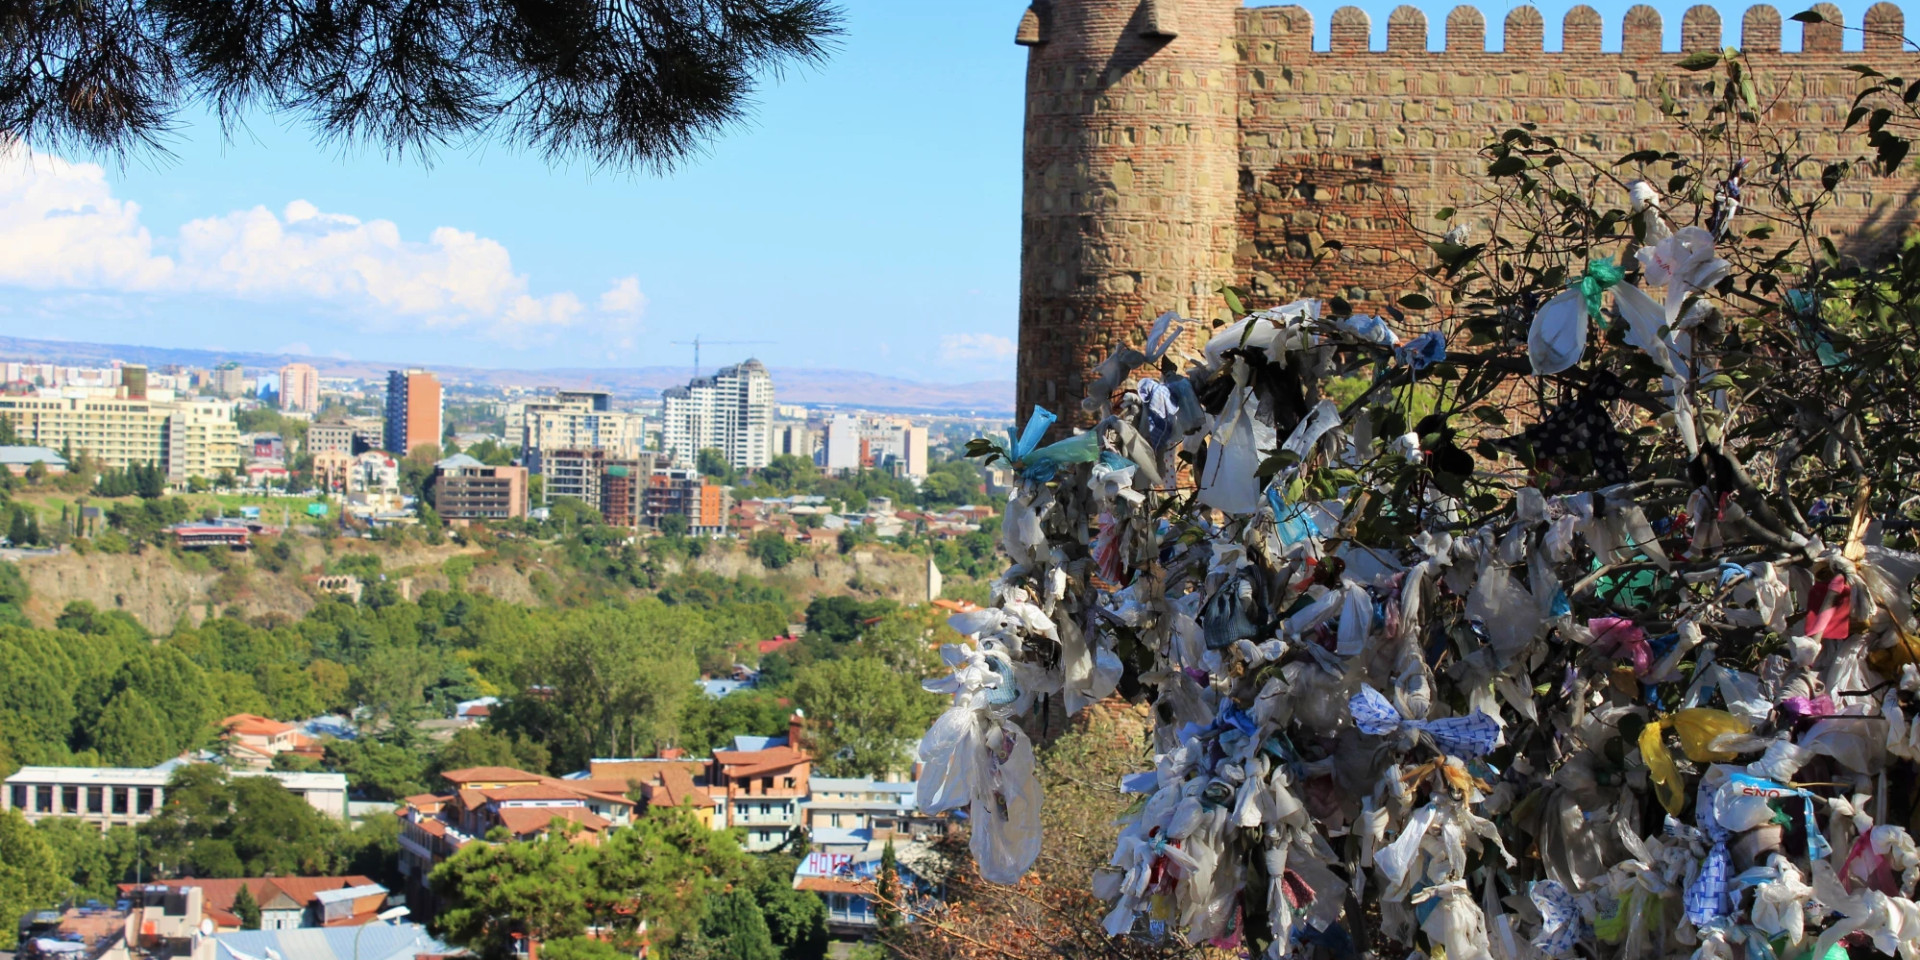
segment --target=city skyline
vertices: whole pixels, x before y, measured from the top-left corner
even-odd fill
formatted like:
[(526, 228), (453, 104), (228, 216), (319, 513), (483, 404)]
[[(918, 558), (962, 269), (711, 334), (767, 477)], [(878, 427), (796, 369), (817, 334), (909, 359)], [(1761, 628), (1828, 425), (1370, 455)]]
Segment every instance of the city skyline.
[[(169, 137), (175, 161), (100, 167), (82, 155), (10, 155), (0, 165), (0, 333), (105, 342), (376, 360), (392, 364), (561, 368), (691, 365), (690, 335), (768, 341), (752, 353), (773, 368), (844, 368), (945, 383), (1013, 379), (1017, 316), (1022, 128), (1027, 52), (1012, 41), (1024, 3), (959, 5), (850, 0), (846, 33), (830, 60), (762, 87), (756, 112), (671, 177), (651, 178), (545, 166), (537, 157), (497, 148), (441, 155), (430, 167), (359, 151), (318, 150), (306, 133), (257, 116), (228, 143), (204, 116)], [(1623, 2), (1595, 4), (1607, 24), (1604, 44), (1616, 48)], [(1320, 48), (1335, 4), (1309, 4)], [(1378, 35), (1394, 4), (1362, 2)], [(1424, 6), (1436, 46), (1448, 4)], [(1548, 22), (1557, 23), (1569, 2), (1538, 5)], [(1867, 3), (1839, 4), (1855, 24)], [(1732, 32), (1740, 22), (1733, 4), (1722, 22)], [(1673, 48), (1680, 17), (1665, 22)]]

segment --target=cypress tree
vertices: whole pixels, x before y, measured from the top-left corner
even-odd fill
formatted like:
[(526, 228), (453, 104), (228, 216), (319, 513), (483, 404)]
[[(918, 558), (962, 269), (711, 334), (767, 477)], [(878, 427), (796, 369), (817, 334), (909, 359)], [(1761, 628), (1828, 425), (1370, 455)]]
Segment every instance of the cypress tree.
[(240, 919), (242, 930), (259, 930), (261, 926), (261, 910), (249, 887), (242, 883), (232, 903), (232, 912)]

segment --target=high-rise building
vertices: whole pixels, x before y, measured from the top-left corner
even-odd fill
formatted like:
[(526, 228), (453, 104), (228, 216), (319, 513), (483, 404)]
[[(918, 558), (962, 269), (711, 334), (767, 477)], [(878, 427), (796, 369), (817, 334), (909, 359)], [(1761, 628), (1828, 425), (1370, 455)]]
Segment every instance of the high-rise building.
[(324, 452), (334, 452), (350, 456), (355, 453), (355, 431), (349, 424), (335, 421), (314, 423), (309, 426), (306, 437), (306, 452), (315, 455)]
[(714, 376), (693, 379), (686, 387), (671, 388), (663, 393), (663, 447), (675, 462), (689, 466), (697, 465), (699, 450), (719, 449), (735, 470), (753, 470), (766, 466), (770, 459), (770, 438), (774, 399), (773, 382), (764, 364), (752, 358), (738, 365), (723, 368)]
[(385, 436), (385, 446), (388, 452), (404, 457), (424, 446), (438, 446), (442, 440), (442, 387), (433, 373), (419, 369), (389, 372)]
[(143, 365), (128, 364), (121, 367), (121, 381), (123, 388), (122, 394), (126, 399), (140, 401), (148, 400), (148, 369)]
[(319, 407), (319, 378), (316, 368), (304, 363), (292, 363), (280, 369), (280, 408), (287, 412), (316, 412)]
[(244, 395), (246, 387), (246, 380), (243, 368), (236, 362), (228, 362), (211, 371), (208, 377), (207, 384), (211, 391), (223, 397), (234, 398)]
[(824, 448), (824, 460), (821, 466), (830, 474), (843, 474), (860, 470), (862, 466), (862, 445), (858, 422), (855, 417), (845, 414), (837, 414), (828, 422)]
[[(571, 449), (597, 449), (616, 459), (631, 459), (644, 451), (645, 421), (641, 415), (613, 410), (610, 394), (563, 391), (550, 400), (531, 401), (518, 405), (517, 415), (509, 417), (509, 438), (517, 438), (530, 458), (543, 451)], [(515, 434), (512, 422), (519, 422), (519, 432)]]

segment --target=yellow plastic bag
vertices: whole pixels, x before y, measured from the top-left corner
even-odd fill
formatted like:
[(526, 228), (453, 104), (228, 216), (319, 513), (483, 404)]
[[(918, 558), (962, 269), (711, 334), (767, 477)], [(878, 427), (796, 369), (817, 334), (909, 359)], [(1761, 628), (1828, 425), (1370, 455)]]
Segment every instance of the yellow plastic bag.
[(1660, 801), (1669, 813), (1677, 814), (1683, 809), (1685, 802), (1681, 778), (1664, 740), (1664, 730), (1667, 720), (1646, 724), (1639, 737), (1639, 747)]
[(1751, 732), (1751, 726), (1743, 719), (1725, 711), (1708, 708), (1695, 708), (1678, 711), (1668, 719), (1680, 738), (1686, 756), (1692, 761), (1700, 763), (1725, 763), (1737, 759), (1739, 754), (1711, 749), (1714, 740), (1724, 734), (1746, 734)]

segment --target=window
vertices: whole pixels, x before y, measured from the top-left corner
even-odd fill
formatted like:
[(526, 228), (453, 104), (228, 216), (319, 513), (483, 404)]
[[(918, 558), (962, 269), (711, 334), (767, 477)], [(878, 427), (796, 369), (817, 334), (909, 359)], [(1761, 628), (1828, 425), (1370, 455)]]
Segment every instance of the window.
[(761, 783), (762, 789), (762, 793), (766, 793), (772, 790), (774, 785), (774, 781), (772, 777), (763, 777)]
[(796, 780), (792, 777), (786, 777), (784, 780), (784, 787), (787, 789), (796, 789)]
[(120, 788), (108, 788), (111, 796), (112, 810), (113, 814), (124, 814), (128, 812), (128, 791)]
[(65, 812), (78, 812), (80, 808), (80, 788), (76, 786), (64, 786), (62, 790), (62, 802), (61, 809)]
[(40, 785), (35, 787), (35, 811), (40, 812), (51, 812), (53, 804), (53, 788), (49, 785)]
[(88, 800), (87, 813), (104, 813), (106, 804), (105, 795), (105, 788), (97, 787), (88, 788)]
[(17, 784), (11, 787), (11, 808), (23, 810), (28, 809), (28, 786)]
[(137, 792), (137, 802), (136, 813), (146, 814), (151, 812), (153, 805), (153, 796), (154, 792), (152, 788), (139, 788)]

